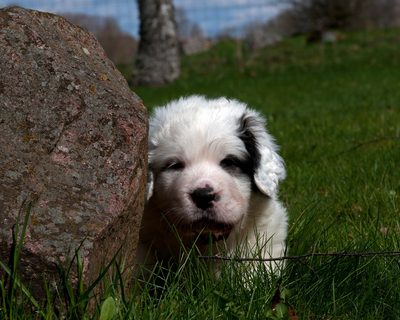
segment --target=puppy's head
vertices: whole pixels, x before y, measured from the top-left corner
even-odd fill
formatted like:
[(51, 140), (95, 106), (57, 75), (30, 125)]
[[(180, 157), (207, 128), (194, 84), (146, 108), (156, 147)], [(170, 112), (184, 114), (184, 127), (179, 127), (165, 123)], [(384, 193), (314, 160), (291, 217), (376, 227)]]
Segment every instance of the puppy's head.
[(149, 143), (149, 203), (161, 213), (179, 232), (185, 238), (195, 238), (201, 233), (211, 234), (217, 240), (227, 237), (234, 226), (238, 224), (247, 213), (252, 192), (261, 192), (267, 197), (275, 198), (277, 192), (278, 182), (286, 176), (283, 161), (277, 153), (272, 137), (266, 132), (264, 119), (256, 112), (247, 108), (245, 104), (224, 98), (209, 100), (199, 96), (192, 96), (172, 102), (164, 107), (156, 108), (150, 120)]

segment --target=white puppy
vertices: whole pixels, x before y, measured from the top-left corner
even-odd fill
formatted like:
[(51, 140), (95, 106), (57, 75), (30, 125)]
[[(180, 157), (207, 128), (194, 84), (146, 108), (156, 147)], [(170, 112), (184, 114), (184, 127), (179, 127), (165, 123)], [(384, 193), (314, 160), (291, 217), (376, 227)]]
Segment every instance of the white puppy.
[[(277, 153), (277, 148), (272, 137), (266, 131), (264, 118), (241, 102), (224, 98), (209, 100), (201, 96), (191, 96), (171, 102), (163, 107), (156, 108), (150, 120), (149, 139), (149, 170), (148, 199), (143, 217), (138, 250), (138, 264), (153, 264), (158, 261), (177, 259), (182, 246), (190, 247), (196, 242), (197, 247), (201, 253), (216, 253), (223, 247), (227, 254), (236, 252), (239, 247), (242, 256), (267, 258), (283, 256), (285, 249), (285, 241), (287, 233), (287, 213), (277, 198), (278, 182), (285, 178), (285, 170), (283, 161)], [(273, 269), (277, 264), (269, 264)]]

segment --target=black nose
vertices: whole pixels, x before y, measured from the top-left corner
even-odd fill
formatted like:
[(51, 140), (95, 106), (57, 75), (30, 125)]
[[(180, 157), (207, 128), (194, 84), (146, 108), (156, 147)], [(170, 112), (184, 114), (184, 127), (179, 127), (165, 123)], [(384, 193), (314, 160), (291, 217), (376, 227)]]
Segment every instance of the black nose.
[(213, 188), (206, 186), (208, 187), (195, 189), (190, 195), (193, 201), (196, 205), (200, 209), (204, 210), (213, 206), (213, 200), (218, 201), (218, 197), (216, 193), (215, 194)]

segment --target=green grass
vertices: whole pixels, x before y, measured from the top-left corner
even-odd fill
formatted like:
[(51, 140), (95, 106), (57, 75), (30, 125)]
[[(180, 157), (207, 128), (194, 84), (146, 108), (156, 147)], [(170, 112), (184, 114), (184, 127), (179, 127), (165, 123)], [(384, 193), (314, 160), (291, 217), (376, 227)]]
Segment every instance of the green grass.
[[(203, 94), (211, 97), (226, 96), (243, 100), (266, 115), (269, 131), (277, 138), (289, 175), (280, 188), (280, 196), (288, 208), (290, 216), (289, 255), (296, 255), (313, 252), (358, 251), (400, 251), (400, 57), (399, 52), (400, 30), (377, 30), (364, 33), (345, 34), (344, 39), (335, 44), (321, 44), (307, 45), (302, 37), (288, 39), (275, 46), (252, 52), (243, 44), (231, 41), (221, 42), (208, 52), (184, 58), (181, 77), (171, 85), (158, 88), (133, 88), (150, 109), (182, 95)], [(244, 285), (243, 264), (230, 262), (223, 263), (222, 276), (216, 280), (203, 262), (191, 259), (177, 272), (164, 271), (160, 276), (169, 279), (160, 287), (157, 278), (142, 287), (136, 286), (123, 293), (118, 270), (114, 267), (114, 276), (104, 277), (105, 295), (96, 298), (95, 309), (89, 313), (87, 305), (80, 306), (79, 317), (113, 319), (284, 319), (295, 314), (302, 319), (400, 319), (400, 257), (314, 257), (298, 261), (289, 261), (280, 279), (271, 279), (261, 267), (256, 277)], [(7, 301), (7, 283), (0, 278), (0, 319), (10, 319), (7, 306), (15, 309), (20, 318), (59, 318), (51, 302), (44, 302), (38, 311), (18, 286), (13, 285), (13, 298)], [(67, 311), (69, 318), (79, 318), (77, 314)], [(75, 301), (79, 301), (80, 292), (76, 291)]]

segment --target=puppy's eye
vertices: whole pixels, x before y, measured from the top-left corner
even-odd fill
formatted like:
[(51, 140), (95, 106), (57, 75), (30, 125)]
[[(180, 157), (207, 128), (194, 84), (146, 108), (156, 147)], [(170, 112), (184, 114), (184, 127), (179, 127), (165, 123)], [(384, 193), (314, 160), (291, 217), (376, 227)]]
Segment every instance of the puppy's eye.
[(184, 169), (185, 166), (183, 162), (175, 160), (174, 161), (170, 161), (166, 163), (166, 164), (162, 169), (162, 171), (169, 171), (167, 170), (175, 171), (179, 171), (183, 169)]
[(232, 155), (229, 155), (223, 159), (220, 163), (220, 166), (223, 168), (227, 168), (225, 169), (240, 167), (240, 160), (236, 157)]

